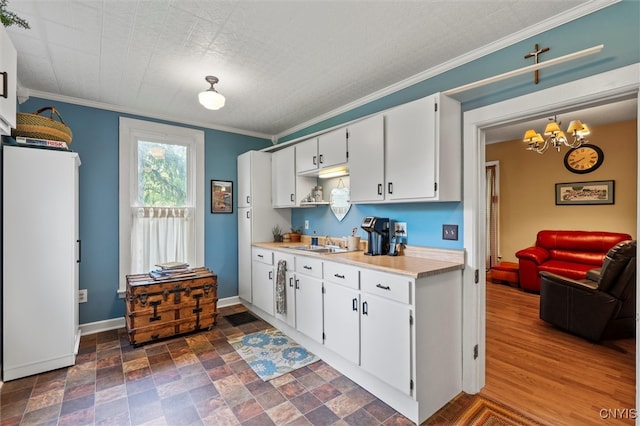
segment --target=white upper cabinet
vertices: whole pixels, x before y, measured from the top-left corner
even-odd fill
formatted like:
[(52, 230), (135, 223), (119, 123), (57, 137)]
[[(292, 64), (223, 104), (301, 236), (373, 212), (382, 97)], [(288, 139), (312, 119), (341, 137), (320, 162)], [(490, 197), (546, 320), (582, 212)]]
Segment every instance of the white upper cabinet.
[(256, 151), (249, 151), (238, 156), (237, 161), (238, 185), (238, 207), (271, 207), (271, 180), (267, 177), (271, 176), (271, 153)]
[(295, 148), (296, 169), (296, 173), (302, 173), (318, 169), (318, 145), (317, 138), (313, 138), (296, 144)]
[(349, 133), (348, 141), (349, 159), (348, 165), (350, 176), (350, 199), (352, 203), (375, 202), (384, 201), (384, 119), (382, 115), (378, 115), (355, 123), (348, 127)]
[(272, 153), (272, 192), (273, 207), (290, 207), (295, 206), (295, 198), (296, 194), (295, 181), (296, 176), (295, 167), (295, 147), (291, 146)]
[(336, 130), (320, 135), (318, 139), (318, 161), (320, 169), (327, 168), (343, 164), (347, 162), (347, 128), (341, 128)]
[(10, 135), (11, 129), (16, 127), (16, 102), (17, 80), (17, 53), (3, 26), (0, 24), (0, 135)]
[(458, 102), (441, 94), (435, 94), (397, 107), (384, 112), (385, 144), (385, 200), (394, 202), (411, 201), (459, 201), (461, 197), (461, 110)]
[(345, 127), (320, 135), (319, 137), (310, 139), (297, 144), (296, 147), (296, 174), (314, 175), (324, 169), (330, 168), (339, 165), (344, 165), (347, 161), (347, 129)]

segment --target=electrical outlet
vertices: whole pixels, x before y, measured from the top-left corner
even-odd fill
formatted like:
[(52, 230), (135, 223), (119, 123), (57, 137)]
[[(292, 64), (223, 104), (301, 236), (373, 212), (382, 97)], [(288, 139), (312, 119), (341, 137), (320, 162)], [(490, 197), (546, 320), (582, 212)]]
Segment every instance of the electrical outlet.
[(442, 236), (443, 240), (458, 240), (458, 225), (443, 224), (442, 231)]
[(304, 223), (304, 229), (307, 230), (309, 229), (309, 220), (305, 220)]
[(86, 289), (82, 289), (78, 291), (78, 302), (81, 303), (86, 303), (88, 300), (88, 290)]
[(407, 236), (407, 223), (405, 222), (395, 222), (394, 225), (394, 235), (400, 237), (406, 238)]

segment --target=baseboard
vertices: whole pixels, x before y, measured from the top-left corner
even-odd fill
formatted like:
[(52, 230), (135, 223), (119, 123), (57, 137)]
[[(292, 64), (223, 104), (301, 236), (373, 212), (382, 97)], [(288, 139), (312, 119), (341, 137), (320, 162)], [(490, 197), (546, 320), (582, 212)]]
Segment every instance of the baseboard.
[(124, 317), (116, 318), (84, 324), (80, 324), (81, 335), (88, 335), (111, 330), (123, 328), (125, 327), (125, 321)]
[[(125, 327), (125, 323), (124, 316), (120, 318), (117, 318), (89, 323), (79, 325), (82, 335), (87, 335), (123, 328)], [(236, 296), (220, 299), (219, 299), (217, 303), (218, 308), (226, 307), (241, 304), (240, 298)]]

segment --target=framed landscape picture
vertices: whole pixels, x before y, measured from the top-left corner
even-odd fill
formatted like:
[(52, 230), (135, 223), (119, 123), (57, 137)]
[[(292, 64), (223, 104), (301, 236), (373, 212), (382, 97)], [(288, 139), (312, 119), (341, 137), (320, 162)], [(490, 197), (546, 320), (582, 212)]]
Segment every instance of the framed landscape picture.
[(614, 204), (614, 180), (609, 180), (605, 181), (594, 181), (582, 182), (560, 183), (555, 184), (556, 205), (583, 205), (606, 204)]
[(233, 213), (233, 181), (211, 180), (211, 213)]

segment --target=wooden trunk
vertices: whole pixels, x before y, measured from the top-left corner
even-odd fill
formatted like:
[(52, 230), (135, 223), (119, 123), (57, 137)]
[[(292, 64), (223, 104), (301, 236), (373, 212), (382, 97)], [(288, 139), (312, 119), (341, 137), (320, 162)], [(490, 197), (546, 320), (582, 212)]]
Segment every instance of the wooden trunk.
[(145, 343), (200, 330), (210, 330), (216, 324), (217, 314), (217, 276), (206, 268), (194, 268), (192, 276), (179, 277), (157, 280), (153, 278), (148, 274), (127, 275), (126, 313), (125, 317), (127, 330), (131, 344), (137, 346)]

